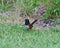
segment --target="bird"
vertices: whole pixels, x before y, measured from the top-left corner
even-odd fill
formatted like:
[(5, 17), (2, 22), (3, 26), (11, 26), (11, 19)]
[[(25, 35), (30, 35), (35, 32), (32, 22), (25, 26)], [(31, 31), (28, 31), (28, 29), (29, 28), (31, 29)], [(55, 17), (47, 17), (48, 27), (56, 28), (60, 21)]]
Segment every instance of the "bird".
[(32, 29), (33, 28), (33, 24), (37, 22), (38, 19), (35, 19), (31, 24), (29, 20), (30, 19), (25, 19), (25, 25), (27, 29)]

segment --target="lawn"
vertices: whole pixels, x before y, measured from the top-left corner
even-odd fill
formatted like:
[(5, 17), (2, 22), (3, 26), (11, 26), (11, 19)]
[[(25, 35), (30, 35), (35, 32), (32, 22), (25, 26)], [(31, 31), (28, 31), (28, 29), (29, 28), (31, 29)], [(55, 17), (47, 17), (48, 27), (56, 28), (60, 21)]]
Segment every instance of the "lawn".
[[(33, 17), (35, 17), (35, 18), (33, 19), (37, 18), (35, 16), (38, 16), (37, 17), (39, 19), (46, 19), (46, 17), (49, 21), (48, 16), (50, 19), (50, 15), (53, 19), (57, 19), (53, 21), (56, 21), (56, 23), (60, 24), (60, 0), (7, 0), (3, 1), (5, 0), (0, 0), (0, 48), (60, 48), (60, 28), (57, 29), (56, 27), (46, 28), (40, 28), (42, 29), (38, 28), (41, 30), (37, 30), (34, 28), (38, 27), (40, 27), (35, 25), (33, 29), (31, 30), (27, 30), (25, 27), (23, 21), (24, 23), (24, 18), (25, 18), (27, 17), (25, 16), (29, 16), (32, 17), (31, 20), (31, 22)], [(43, 13), (40, 13), (40, 9), (41, 11), (42, 12), (46, 13), (44, 14), (40, 16), (41, 15), (38, 15)], [(35, 11), (36, 13), (37, 14), (35, 15)], [(36, 12), (35, 9), (35, 7), (36, 8)], [(39, 8), (42, 7), (44, 8)], [(24, 17), (23, 19), (22, 17)]]
[(60, 30), (55, 28), (46, 29), (45, 27), (45, 29), (37, 30), (31, 29), (33, 30), (26, 30), (26, 29), (23, 24), (7, 23), (0, 23), (0, 48), (60, 48)]

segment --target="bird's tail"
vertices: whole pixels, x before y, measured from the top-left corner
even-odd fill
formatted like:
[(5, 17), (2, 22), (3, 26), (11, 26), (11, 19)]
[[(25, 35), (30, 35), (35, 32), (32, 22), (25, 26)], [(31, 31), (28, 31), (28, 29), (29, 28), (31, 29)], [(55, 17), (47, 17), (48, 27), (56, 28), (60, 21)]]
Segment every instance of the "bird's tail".
[(36, 21), (37, 22), (38, 19), (34, 20), (31, 24), (33, 25)]

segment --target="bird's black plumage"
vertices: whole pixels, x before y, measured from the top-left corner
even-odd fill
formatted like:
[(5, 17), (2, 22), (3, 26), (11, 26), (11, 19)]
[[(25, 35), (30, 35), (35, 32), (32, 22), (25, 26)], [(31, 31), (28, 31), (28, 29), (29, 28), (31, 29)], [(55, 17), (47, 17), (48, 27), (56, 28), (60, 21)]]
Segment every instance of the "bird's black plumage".
[(25, 19), (25, 25), (29, 25), (30, 24), (29, 19)]
[(31, 23), (33, 25), (36, 21), (37, 23), (37, 19), (35, 20)]

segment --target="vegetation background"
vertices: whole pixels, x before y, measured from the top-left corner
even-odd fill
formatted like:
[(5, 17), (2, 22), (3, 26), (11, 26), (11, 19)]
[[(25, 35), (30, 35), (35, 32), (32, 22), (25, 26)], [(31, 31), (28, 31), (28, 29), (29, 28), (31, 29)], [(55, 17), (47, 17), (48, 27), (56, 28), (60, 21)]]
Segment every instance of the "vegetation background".
[[(0, 0), (0, 48), (60, 48), (60, 0)], [(38, 23), (34, 25), (33, 29), (28, 31), (26, 29), (24, 25), (24, 19), (26, 18), (26, 14), (28, 14), (28, 16), (31, 22), (33, 22), (31, 21), (37, 18), (40, 20), (42, 20), (42, 22), (38, 21)], [(41, 25), (39, 24), (43, 24), (43, 26), (46, 22), (47, 23), (50, 25), (46, 27), (44, 27)], [(52, 21), (53, 24), (51, 24)]]

